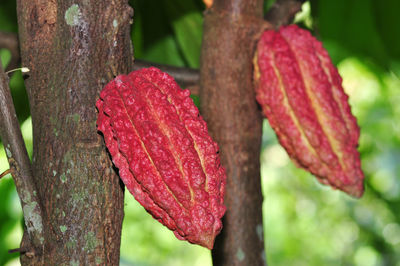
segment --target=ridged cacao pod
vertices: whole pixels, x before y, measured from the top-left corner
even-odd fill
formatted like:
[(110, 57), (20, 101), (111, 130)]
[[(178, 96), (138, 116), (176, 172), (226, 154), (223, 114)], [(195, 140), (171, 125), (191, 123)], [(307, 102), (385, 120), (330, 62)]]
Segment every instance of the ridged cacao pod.
[(341, 85), (342, 81), (327, 52), (319, 41), (314, 38), (309, 32), (294, 25), (280, 27), (279, 31), (269, 30), (265, 31), (258, 43), (254, 63), (254, 76), (257, 100), (262, 107), (263, 111), (280, 142), (296, 165), (305, 169), (315, 175), (321, 183), (330, 185), (355, 197), (360, 197), (363, 193), (363, 173), (357, 148), (360, 131), (355, 118), (351, 113), (348, 98)]
[(153, 217), (173, 231), (177, 238), (212, 249), (215, 237), (222, 228), (221, 218), (226, 210), (223, 201), (226, 178), (225, 170), (220, 164), (217, 144), (209, 136), (206, 124), (190, 97), (190, 92), (179, 87), (172, 77), (156, 68), (149, 68), (132, 72), (128, 75), (120, 75), (104, 87), (96, 104), (99, 112), (97, 122), (98, 130), (102, 132), (113, 162), (119, 170), (119, 175), (129, 191), (135, 198)]

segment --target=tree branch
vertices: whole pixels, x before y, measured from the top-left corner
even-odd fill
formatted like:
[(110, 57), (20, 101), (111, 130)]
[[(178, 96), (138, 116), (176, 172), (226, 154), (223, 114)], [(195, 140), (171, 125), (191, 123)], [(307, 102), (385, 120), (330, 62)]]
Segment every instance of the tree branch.
[(278, 28), (283, 25), (286, 25), (292, 22), (294, 17), (301, 9), (302, 4), (306, 1), (304, 0), (277, 0), (272, 6), (266, 14), (265, 17), (266, 20), (277, 28)]
[(21, 203), (26, 227), (30, 237), (33, 248), (37, 249), (42, 246), (44, 240), (43, 235), (43, 231), (42, 210), (33, 179), (30, 161), (26, 149), (22, 136), (12, 99), (8, 84), (8, 77), (4, 72), (0, 63), (0, 134), (6, 153), (10, 167), (10, 171), (13, 177), (15, 184)]
[[(158, 68), (174, 77), (177, 82), (182, 88), (186, 88), (190, 90), (192, 94), (197, 95), (199, 94), (199, 89), (198, 85), (199, 81), (199, 71), (196, 69), (187, 68), (183, 67), (177, 67), (169, 65), (158, 64), (150, 62), (144, 60), (136, 59), (132, 70), (136, 70), (153, 66)], [(18, 67), (20, 63), (20, 59), (19, 46), (17, 34), (13, 33), (0, 32), (0, 49), (4, 48), (9, 50), (11, 53), (11, 60), (6, 69), (6, 71), (13, 69)]]
[(17, 68), (19, 66), (20, 62), (20, 56), (19, 49), (18, 38), (16, 33), (0, 32), (0, 49), (6, 49), (10, 51), (11, 55), (11, 59), (6, 69), (6, 71)]
[[(157, 64), (138, 59), (135, 59), (133, 70), (137, 70), (143, 68), (147, 68), (153, 66), (158, 68), (174, 77), (177, 82), (183, 88), (191, 87), (195, 85), (198, 85), (199, 81), (199, 71), (196, 69), (187, 68), (183, 67), (178, 67), (167, 65)], [(198, 95), (198, 90), (194, 91), (190, 90), (192, 94)]]
[(11, 174), (11, 170), (9, 169), (0, 174), (0, 179), (9, 174), (10, 172)]

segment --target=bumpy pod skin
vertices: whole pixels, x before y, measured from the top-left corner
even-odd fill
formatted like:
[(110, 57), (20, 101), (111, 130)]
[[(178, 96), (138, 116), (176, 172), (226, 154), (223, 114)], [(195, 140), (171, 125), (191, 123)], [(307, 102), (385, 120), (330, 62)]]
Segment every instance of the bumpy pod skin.
[(295, 25), (281, 27), (279, 31), (268, 30), (264, 32), (258, 43), (254, 63), (254, 76), (257, 99), (276, 134), (280, 142), (296, 165), (305, 169), (315, 175), (321, 183), (330, 185), (355, 197), (361, 197), (363, 193), (363, 174), (357, 148), (360, 131), (355, 118), (351, 113), (348, 98), (341, 85), (342, 80), (337, 70), (333, 65), (327, 52), (319, 41), (314, 38), (308, 31), (302, 29)]
[(149, 68), (132, 72), (128, 75), (120, 75), (104, 87), (96, 104), (99, 113), (97, 122), (98, 130), (102, 132), (109, 152), (123, 182), (134, 197), (153, 217), (173, 231), (177, 238), (212, 249), (215, 237), (222, 229), (221, 219), (226, 209), (223, 203), (226, 176), (224, 168), (220, 164), (217, 145), (208, 134), (207, 126), (190, 97), (190, 92), (179, 87), (172, 77), (156, 68)]

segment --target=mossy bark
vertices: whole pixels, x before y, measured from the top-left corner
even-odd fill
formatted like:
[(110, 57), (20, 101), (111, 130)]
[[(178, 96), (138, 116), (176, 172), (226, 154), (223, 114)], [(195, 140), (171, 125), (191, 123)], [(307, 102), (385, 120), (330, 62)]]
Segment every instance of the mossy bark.
[[(130, 29), (133, 13), (126, 0), (97, 1), (92, 0), (69, 1), (65, 0), (18, 0), (18, 18), (22, 65), (31, 69), (25, 81), (29, 97), (33, 128), (33, 169), (34, 179), (44, 213), (45, 241), (43, 249), (35, 254), (22, 254), (21, 259), (22, 264), (51, 265), (118, 265), (119, 259), (120, 239), (123, 215), (123, 186), (115, 172), (102, 140), (96, 129), (96, 112), (95, 103), (102, 87), (116, 75), (127, 72), (132, 69), (133, 57), (130, 35)], [(21, 246), (26, 247), (31, 244), (25, 233)]]

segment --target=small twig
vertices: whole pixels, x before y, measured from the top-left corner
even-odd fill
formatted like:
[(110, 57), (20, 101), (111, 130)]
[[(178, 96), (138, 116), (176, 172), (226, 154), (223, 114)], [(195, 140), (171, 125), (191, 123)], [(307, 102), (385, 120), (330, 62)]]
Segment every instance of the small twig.
[(16, 249), (12, 249), (8, 250), (9, 255), (10, 254), (15, 253), (19, 253), (23, 254), (27, 252), (28, 251), (24, 248), (14, 248)]
[(17, 249), (12, 249), (8, 250), (9, 255), (10, 254), (15, 253), (26, 254), (24, 255), (31, 258), (35, 256), (35, 251), (31, 249), (21, 248), (15, 248)]
[(0, 49), (4, 48), (10, 51), (11, 55), (11, 59), (6, 69), (6, 71), (16, 68), (19, 66), (21, 58), (20, 59), (19, 46), (18, 37), (16, 33), (0, 32)]
[(9, 169), (5, 171), (1, 174), (0, 175), (0, 179), (9, 174), (10, 172), (11, 174), (11, 170)]
[(302, 4), (306, 1), (304, 0), (276, 0), (276, 1), (269, 10), (266, 14), (265, 17), (266, 20), (277, 28), (278, 28), (283, 25), (286, 25), (292, 22), (296, 13), (300, 11)]
[[(134, 65), (133, 70), (137, 70), (143, 68), (154, 66), (164, 71), (173, 76), (179, 85), (183, 88), (188, 88), (192, 94), (197, 95), (199, 94), (198, 88), (199, 78), (199, 71), (196, 69), (181, 67), (170, 66), (170, 65), (157, 64), (138, 59), (136, 59)], [(11, 60), (6, 70), (8, 72), (13, 69), (17, 68), (20, 62), (19, 46), (17, 34), (13, 33), (0, 32), (0, 49), (3, 48), (8, 49), (11, 53)]]
[(30, 72), (29, 68), (25, 67), (19, 67), (21, 68), (12, 69), (5, 72), (7, 74), (8, 74), (18, 71), (22, 71), (20, 72), (25, 73)]
[(191, 93), (195, 95), (199, 94), (199, 90), (192, 90), (194, 85), (199, 85), (199, 71), (195, 69), (188, 68), (182, 67), (176, 67), (174, 66), (157, 64), (149, 62), (143, 60), (135, 59), (133, 70), (137, 70), (142, 68), (146, 68), (152, 66), (156, 67), (174, 77), (177, 82), (182, 88), (186, 88), (190, 89)]
[(42, 246), (44, 241), (43, 232), (43, 218), (41, 205), (37, 195), (37, 191), (33, 182), (33, 176), (30, 162), (22, 136), (8, 84), (8, 77), (4, 72), (0, 62), (0, 134), (6, 153), (10, 167), (10, 171), (12, 175), (21, 203), (26, 226), (33, 248), (37, 249)]

